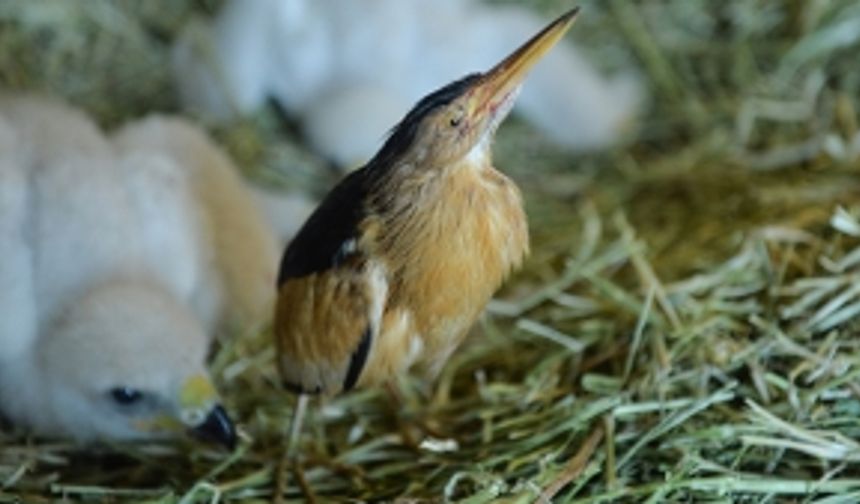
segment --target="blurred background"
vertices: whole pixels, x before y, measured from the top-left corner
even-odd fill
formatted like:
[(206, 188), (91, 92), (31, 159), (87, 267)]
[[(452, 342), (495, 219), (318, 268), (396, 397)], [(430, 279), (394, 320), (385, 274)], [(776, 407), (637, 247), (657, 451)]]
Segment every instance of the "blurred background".
[[(374, 390), (334, 400), (312, 415), (304, 476), (287, 478), (284, 494), (299, 499), (306, 484), (322, 497), (462, 499), (466, 502), (556, 500), (563, 502), (714, 500), (850, 502), (860, 498), (860, 417), (858, 340), (860, 237), (858, 99), (860, 95), (860, 5), (850, 0), (609, 0), (581, 0), (582, 14), (567, 38), (580, 60), (570, 67), (601, 79), (628, 78), (636, 97), (627, 108), (596, 93), (586, 117), (571, 126), (514, 114), (496, 136), (495, 163), (525, 190), (534, 250), (525, 270), (512, 279), (433, 389), (414, 392), (399, 413)], [(195, 117), (231, 155), (251, 184), (279, 193), (317, 199), (353, 165), (309, 142), (309, 106), (277, 97), (277, 85), (257, 104), (224, 115), (190, 106), (174, 51), (191, 25), (206, 26), (225, 6), (217, 0), (0, 1), (0, 86), (7, 91), (34, 91), (62, 97), (89, 112), (106, 130), (155, 111)], [(251, 441), (229, 458), (199, 446), (119, 447), (95, 454), (67, 445), (0, 436), (0, 499), (143, 500), (155, 502), (269, 499), (280, 471), (278, 452), (293, 398), (278, 388), (266, 333), (240, 339), (215, 351), (213, 368)], [(481, 6), (435, 22), (457, 41), (478, 17), (489, 32), (511, 7), (546, 21), (573, 6), (566, 0), (446, 0), (443, 4)], [(622, 107), (630, 114), (605, 144), (587, 149), (557, 141), (552, 128), (584, 128)], [(450, 437), (417, 453), (397, 441), (398, 417), (425, 417)], [(398, 45), (396, 23), (417, 20), (376, 14), (361, 33)], [(283, 7), (284, 15), (302, 16), (296, 30), (330, 18), (338, 2), (331, 0), (307, 9)], [(278, 69), (278, 57), (313, 53), (298, 46), (282, 49), (261, 45), (266, 69)], [(365, 23), (362, 1), (343, 2), (341, 17)], [(237, 49), (219, 65), (245, 61)], [(372, 104), (356, 113), (380, 111)]]

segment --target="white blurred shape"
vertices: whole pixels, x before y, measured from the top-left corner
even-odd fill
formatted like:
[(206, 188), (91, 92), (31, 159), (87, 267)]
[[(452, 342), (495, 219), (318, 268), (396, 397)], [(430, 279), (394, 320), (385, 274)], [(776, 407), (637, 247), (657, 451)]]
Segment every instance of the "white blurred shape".
[[(0, 258), (0, 392), (0, 411), (16, 423), (43, 435), (72, 437), (83, 440), (163, 437), (158, 418), (178, 418), (182, 386), (196, 377), (207, 377), (206, 358), (213, 334), (225, 323), (255, 324), (271, 313), (279, 249), (276, 237), (229, 159), (195, 127), (181, 120), (153, 117), (125, 127), (112, 139), (106, 138), (88, 117), (60, 102), (29, 96), (0, 96)], [(133, 407), (117, 403), (110, 393), (119, 387), (141, 391), (146, 399)]]
[[(301, 119), (311, 145), (321, 153), (344, 166), (368, 159), (388, 129), (424, 94), (467, 73), (486, 70), (541, 29), (546, 22), (528, 9), (514, 6), (491, 6), (468, 0), (314, 0), (231, 0), (210, 26), (199, 20), (191, 24), (174, 49), (174, 74), (181, 97), (190, 108), (222, 118), (256, 109), (271, 95), (288, 111)], [(568, 42), (557, 46), (527, 81), (517, 109), (552, 141), (574, 150), (603, 149), (621, 141), (632, 129), (644, 96), (641, 84), (632, 74), (610, 78), (602, 77), (573, 44)]]

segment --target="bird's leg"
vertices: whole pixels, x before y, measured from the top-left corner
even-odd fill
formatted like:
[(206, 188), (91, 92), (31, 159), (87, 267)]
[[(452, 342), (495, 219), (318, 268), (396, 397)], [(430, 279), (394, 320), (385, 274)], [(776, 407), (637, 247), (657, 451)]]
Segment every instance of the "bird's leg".
[(435, 427), (431, 425), (423, 418), (417, 418), (414, 412), (415, 408), (411, 406), (412, 401), (405, 395), (403, 389), (404, 385), (401, 381), (387, 381), (385, 387), (391, 402), (395, 407), (396, 421), (402, 437), (405, 444), (414, 449), (420, 449), (421, 442), (428, 437), (440, 439), (446, 439), (451, 436), (441, 432)]
[(276, 504), (283, 502), (283, 497), (286, 492), (287, 486), (288, 474), (292, 472), (296, 481), (299, 485), (308, 502), (315, 502), (316, 500), (312, 490), (303, 476), (298, 457), (298, 445), (309, 398), (307, 394), (299, 394), (297, 398), (290, 424), (286, 445), (277, 468), (275, 487), (275, 495), (273, 501)]
[(307, 407), (307, 404), (309, 399), (307, 394), (299, 394), (292, 416), (287, 447), (286, 453), (287, 457), (295, 458), (295, 454), (298, 444), (302, 426)]
[[(390, 404), (392, 404), (398, 429), (404, 444), (413, 449), (420, 450), (420, 443), (423, 437), (423, 432), (416, 432), (415, 426), (418, 431), (424, 431), (423, 427), (416, 424), (410, 420), (404, 418), (403, 412), (409, 410), (407, 406), (407, 401), (401, 391), (399, 386), (392, 380), (386, 382), (385, 387), (389, 397)], [(412, 416), (408, 412), (406, 416)]]

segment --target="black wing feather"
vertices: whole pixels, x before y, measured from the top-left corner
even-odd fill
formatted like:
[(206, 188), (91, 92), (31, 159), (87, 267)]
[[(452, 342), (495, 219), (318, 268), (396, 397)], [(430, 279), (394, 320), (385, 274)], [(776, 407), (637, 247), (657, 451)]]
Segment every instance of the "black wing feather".
[(371, 328), (367, 327), (358, 346), (351, 356), (347, 372), (344, 380), (343, 387), (344, 392), (351, 390), (355, 386), (362, 371), (366, 364), (369, 353), (372, 337)]
[(342, 245), (351, 238), (357, 238), (359, 224), (365, 215), (365, 205), (368, 188), (366, 169), (361, 169), (350, 174), (331, 190), (323, 201), (308, 219), (286, 249), (282, 258), (278, 278), (278, 287), (291, 278), (298, 278), (324, 271), (336, 266)]

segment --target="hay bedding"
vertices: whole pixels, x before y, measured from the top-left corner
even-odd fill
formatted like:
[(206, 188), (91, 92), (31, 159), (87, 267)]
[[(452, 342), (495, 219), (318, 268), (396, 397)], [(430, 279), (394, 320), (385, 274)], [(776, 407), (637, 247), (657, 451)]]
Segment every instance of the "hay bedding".
[[(355, 392), (312, 409), (301, 445), (302, 469), (283, 478), (285, 499), (301, 500), (308, 487), (322, 500), (372, 499), (480, 502), (749, 501), (838, 503), (860, 501), (860, 325), (860, 222), (857, 113), (860, 7), (853, 2), (657, 0), (637, 2), (583, 2), (586, 14), (573, 34), (606, 66), (621, 68), (635, 60), (651, 87), (653, 103), (632, 146), (608, 154), (575, 157), (552, 149), (516, 120), (500, 132), (497, 163), (520, 180), (527, 194), (536, 250), (526, 270), (511, 281), (433, 388), (406, 381), (400, 406), (376, 390)], [(110, 446), (87, 451), (63, 442), (32, 440), (6, 429), (0, 433), (0, 502), (168, 502), (269, 501), (278, 478), (285, 428), (295, 398), (279, 389), (266, 332), (241, 336), (214, 354), (213, 369), (245, 432), (245, 442), (231, 455), (193, 443)], [(192, 13), (214, 11), (217, 1), (73, 2), (0, 2), (0, 82), (6, 88), (47, 90), (70, 98), (110, 125), (148, 111), (176, 109), (164, 63), (172, 34)], [(269, 110), (214, 132), (255, 179), (318, 193), (332, 177)], [(441, 434), (416, 449), (408, 443), (419, 420)], [(544, 0), (536, 7), (558, 13), (568, 2)]]

